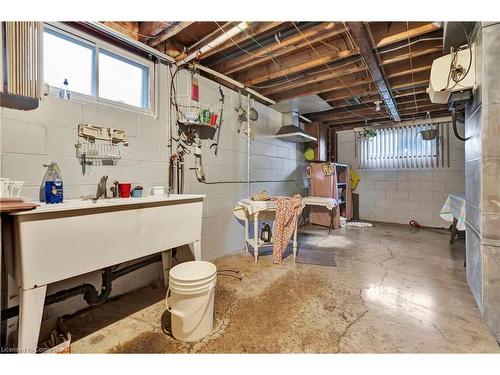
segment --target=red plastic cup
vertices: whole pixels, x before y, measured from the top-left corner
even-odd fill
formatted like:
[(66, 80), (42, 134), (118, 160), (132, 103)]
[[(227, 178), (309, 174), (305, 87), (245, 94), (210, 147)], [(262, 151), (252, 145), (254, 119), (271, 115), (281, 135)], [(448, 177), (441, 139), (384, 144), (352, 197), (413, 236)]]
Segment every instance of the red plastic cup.
[(130, 197), (131, 189), (131, 183), (119, 183), (118, 187), (119, 189), (120, 198), (126, 198)]
[(217, 119), (218, 115), (214, 113), (211, 113), (210, 122), (209, 124), (212, 126), (216, 126)]

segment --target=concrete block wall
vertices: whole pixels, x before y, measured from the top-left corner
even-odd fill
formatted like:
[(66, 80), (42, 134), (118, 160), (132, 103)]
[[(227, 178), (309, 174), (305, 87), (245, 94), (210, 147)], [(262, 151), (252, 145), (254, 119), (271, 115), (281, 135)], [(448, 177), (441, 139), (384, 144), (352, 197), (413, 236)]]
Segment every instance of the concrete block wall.
[(338, 162), (349, 164), (359, 172), (361, 180), (355, 192), (359, 194), (359, 204), (360, 218), (368, 220), (406, 224), (413, 219), (418, 221), (421, 225), (433, 227), (447, 227), (451, 225), (440, 218), (439, 213), (449, 193), (464, 193), (464, 145), (452, 135), (450, 139), (450, 168), (440, 169), (398, 169), (370, 170), (356, 169), (355, 146), (355, 138), (352, 130), (338, 132)]
[[(282, 115), (266, 106), (255, 101), (255, 107), (259, 114), (259, 118), (253, 125), (255, 137), (250, 146), (250, 181), (274, 180), (294, 180), (290, 182), (271, 182), (251, 183), (250, 194), (263, 190), (272, 195), (291, 195), (302, 190), (302, 186), (300, 168), (304, 160), (300, 145), (275, 139), (274, 135), (281, 126)], [(243, 248), (244, 240), (244, 231), (241, 223), (237, 222), (232, 213), (237, 201), (248, 196), (248, 185), (244, 183), (224, 183), (207, 185), (197, 181), (194, 172), (186, 170), (185, 193), (198, 193), (207, 194), (204, 207), (203, 236), (202, 240), (203, 258), (210, 260)], [(209, 148), (213, 140), (202, 140), (202, 159), (207, 182), (216, 182), (247, 181), (247, 139), (243, 132), (238, 133), (237, 109), (239, 102), (238, 92), (222, 87), (225, 97), (225, 103), (218, 155), (214, 156), (214, 150)], [(200, 77), (200, 103), (217, 103), (219, 99), (218, 84), (208, 79)], [(182, 94), (187, 89), (188, 73), (179, 74), (178, 93)], [(186, 158), (189, 166), (194, 166), (194, 156), (189, 154)], [(242, 97), (242, 106), (246, 108), (246, 97)], [(246, 128), (246, 122), (241, 129)]]
[[(46, 169), (41, 165), (55, 161), (60, 165), (63, 178), (65, 199), (69, 199), (95, 193), (98, 181), (102, 175), (109, 175), (109, 185), (115, 180), (143, 185), (147, 192), (153, 185), (168, 185), (169, 92), (170, 74), (167, 66), (160, 65), (158, 71), (158, 82), (159, 92), (157, 117), (104, 105), (61, 100), (53, 97), (44, 97), (38, 109), (31, 112), (0, 108), (0, 176), (27, 182), (22, 195), (33, 200), (38, 200), (40, 184)], [(237, 200), (247, 197), (247, 183), (206, 185), (199, 183), (190, 167), (194, 167), (194, 158), (188, 155), (185, 176), (185, 193), (202, 193), (207, 195), (204, 205), (202, 243), (202, 259), (211, 260), (233, 251), (243, 249), (244, 229), (231, 214)], [(300, 179), (297, 167), (303, 158), (299, 146), (274, 139), (274, 135), (281, 125), (281, 114), (256, 102), (259, 118), (254, 127), (256, 138), (251, 145), (251, 180), (273, 180)], [(247, 179), (247, 143), (245, 135), (237, 133), (237, 120), (234, 108), (238, 106), (238, 93), (223, 87), (226, 97), (223, 123), (218, 156), (209, 147), (214, 141), (203, 140), (203, 162), (208, 181), (230, 181)], [(123, 149), (122, 158), (116, 167), (88, 167), (85, 176), (75, 155), (75, 144), (77, 140), (77, 127), (80, 122), (86, 122), (125, 129), (129, 142), (128, 148)], [(154, 264), (125, 276), (114, 283), (112, 295), (118, 295), (145, 285), (156, 279), (163, 277), (160, 264)], [(271, 194), (290, 195), (301, 189), (297, 181), (251, 184), (251, 192), (266, 190)], [(46, 317), (58, 316), (77, 311), (87, 306), (81, 297), (75, 297), (68, 300), (46, 308)], [(100, 286), (100, 273), (96, 272), (60, 282), (49, 286), (48, 294), (86, 282)], [(200, 78), (200, 89), (201, 101), (208, 103), (219, 103), (218, 84), (205, 78)], [(189, 87), (188, 74), (180, 74), (177, 82), (180, 89)]]

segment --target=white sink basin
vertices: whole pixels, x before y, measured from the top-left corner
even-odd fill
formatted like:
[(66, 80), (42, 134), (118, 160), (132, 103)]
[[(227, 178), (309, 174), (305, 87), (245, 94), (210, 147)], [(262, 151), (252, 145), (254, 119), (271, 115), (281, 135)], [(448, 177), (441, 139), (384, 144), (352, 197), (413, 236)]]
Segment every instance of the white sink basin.
[(204, 195), (178, 194), (166, 195), (150, 196), (138, 198), (110, 198), (94, 200), (90, 199), (70, 199), (66, 200), (62, 203), (56, 204), (36, 203), (40, 205), (35, 210), (29, 211), (25, 211), (19, 214), (33, 214), (47, 212), (53, 212), (80, 209), (91, 209), (92, 207), (107, 206), (116, 206), (140, 204), (145, 204), (153, 202), (170, 201), (176, 201), (197, 198), (204, 198)]

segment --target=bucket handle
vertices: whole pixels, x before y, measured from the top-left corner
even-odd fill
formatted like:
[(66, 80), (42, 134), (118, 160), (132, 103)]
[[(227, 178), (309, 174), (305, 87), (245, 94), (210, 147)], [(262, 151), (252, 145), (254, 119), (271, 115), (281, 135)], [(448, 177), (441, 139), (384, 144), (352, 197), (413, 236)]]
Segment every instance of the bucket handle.
[(185, 315), (185, 314), (177, 310), (172, 308), (170, 303), (169, 302), (170, 297), (169, 295), (171, 290), (169, 285), (167, 289), (166, 298), (166, 309), (172, 314), (177, 316), (181, 318), (189, 318), (203, 308), (206, 308), (210, 300), (210, 295), (212, 292), (217, 282), (213, 282), (210, 286), (209, 293), (207, 294), (208, 298), (207, 298), (205, 303), (199, 308), (189, 315)]

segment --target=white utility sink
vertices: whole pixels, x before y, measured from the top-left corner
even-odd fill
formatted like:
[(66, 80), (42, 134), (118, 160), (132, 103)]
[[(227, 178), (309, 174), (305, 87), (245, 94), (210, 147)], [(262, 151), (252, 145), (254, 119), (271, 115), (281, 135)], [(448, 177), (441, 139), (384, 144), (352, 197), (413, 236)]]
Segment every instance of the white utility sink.
[(150, 255), (188, 244), (193, 251), (195, 260), (201, 260), (201, 241), (202, 212), (204, 195), (177, 195), (151, 196), (140, 198), (114, 198), (95, 200), (72, 199), (59, 204), (43, 204), (33, 210), (13, 214), (8, 217), (15, 245), (10, 249), (14, 254), (15, 267), (14, 276), (20, 288), (19, 345), (21, 352), (33, 352), (36, 348), (46, 292), (48, 284)]

